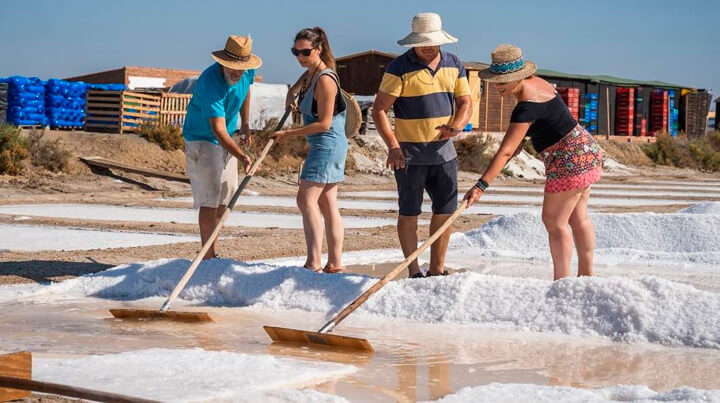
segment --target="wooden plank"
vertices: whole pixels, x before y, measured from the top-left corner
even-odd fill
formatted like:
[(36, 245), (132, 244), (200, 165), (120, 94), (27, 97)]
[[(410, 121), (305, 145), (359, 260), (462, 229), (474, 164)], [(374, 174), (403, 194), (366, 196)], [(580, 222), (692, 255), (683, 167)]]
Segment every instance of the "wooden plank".
[(95, 128), (102, 128), (115, 129), (119, 129), (120, 127), (120, 125), (106, 125), (102, 124), (86, 123), (86, 128), (90, 129)]
[(86, 98), (88, 103), (99, 103), (100, 105), (115, 104), (119, 105), (121, 102), (121, 98), (115, 98), (101, 97), (89, 96), (87, 97)]
[[(4, 376), (28, 380), (32, 378), (32, 357), (29, 351), (0, 355), (0, 376)], [(11, 388), (0, 387), (0, 401), (6, 401), (26, 398), (32, 394), (28, 391)]]
[(92, 121), (113, 122), (118, 122), (120, 121), (119, 117), (115, 116), (116, 117), (110, 116), (111, 117), (105, 116), (86, 116), (86, 121), (92, 120)]
[(121, 105), (120, 103), (97, 103), (93, 101), (88, 101), (87, 106), (89, 108), (96, 108), (115, 109), (119, 109)]
[(128, 116), (137, 118), (148, 119), (155, 119), (157, 118), (159, 113), (154, 115), (145, 113), (133, 112), (123, 111), (123, 115), (127, 117)]
[(80, 157), (80, 160), (89, 165), (112, 169), (117, 169), (146, 176), (153, 177), (185, 183), (189, 183), (189, 178), (184, 175), (175, 174), (147, 168), (137, 167), (95, 156), (89, 157)]
[(118, 113), (102, 113), (92, 112), (86, 114), (86, 120), (92, 120), (90, 119), (101, 120), (106, 120), (111, 119), (114, 121), (119, 121), (120, 117)]
[(368, 340), (359, 338), (338, 335), (330, 333), (323, 333), (293, 329), (269, 326), (263, 326), (266, 332), (274, 342), (280, 342), (298, 344), (307, 344), (325, 346), (350, 350), (357, 350), (369, 352), (375, 351)]

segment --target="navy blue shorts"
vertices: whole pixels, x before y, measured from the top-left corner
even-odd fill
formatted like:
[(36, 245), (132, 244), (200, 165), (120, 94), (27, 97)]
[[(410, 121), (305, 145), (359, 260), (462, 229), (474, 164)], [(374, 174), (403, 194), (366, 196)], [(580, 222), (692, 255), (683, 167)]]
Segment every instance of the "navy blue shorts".
[(424, 191), (426, 190), (432, 201), (432, 214), (452, 214), (458, 206), (458, 187), (457, 183), (458, 163), (457, 159), (452, 160), (438, 165), (406, 165), (404, 169), (395, 170), (395, 175), (398, 192), (399, 215), (406, 216), (415, 216), (420, 215), (421, 211)]

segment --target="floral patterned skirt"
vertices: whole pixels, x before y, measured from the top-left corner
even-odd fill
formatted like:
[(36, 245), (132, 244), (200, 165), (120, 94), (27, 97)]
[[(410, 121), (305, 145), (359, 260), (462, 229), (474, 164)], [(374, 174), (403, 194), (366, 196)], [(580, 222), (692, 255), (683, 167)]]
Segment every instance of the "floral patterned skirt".
[(602, 150), (596, 140), (582, 126), (578, 125), (557, 143), (547, 148), (540, 153), (545, 165), (546, 182), (545, 187), (545, 192), (550, 193), (564, 192), (576, 189), (583, 189), (600, 180), (602, 173)]

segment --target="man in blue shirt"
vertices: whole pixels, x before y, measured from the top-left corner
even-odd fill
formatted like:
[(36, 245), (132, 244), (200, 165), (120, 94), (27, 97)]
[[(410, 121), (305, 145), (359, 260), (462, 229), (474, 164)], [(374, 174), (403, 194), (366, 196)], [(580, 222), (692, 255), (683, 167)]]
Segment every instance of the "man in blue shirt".
[[(250, 145), (249, 121), (250, 101), (250, 86), (254, 81), (255, 69), (261, 66), (263, 60), (251, 53), (252, 43), (251, 37), (229, 36), (224, 49), (213, 52), (212, 57), (218, 62), (205, 69), (195, 84), (192, 98), (189, 104), (183, 128), (188, 176), (190, 180), (195, 208), (199, 208), (199, 223), (202, 245), (208, 240), (238, 186), (238, 159), (243, 162), (245, 172), (248, 172), (252, 163), (248, 155), (233, 141), (232, 136), (237, 130), (238, 113), (241, 117), (240, 133), (244, 135), (246, 144)], [(206, 259), (217, 257), (215, 250), (217, 238), (204, 257)]]

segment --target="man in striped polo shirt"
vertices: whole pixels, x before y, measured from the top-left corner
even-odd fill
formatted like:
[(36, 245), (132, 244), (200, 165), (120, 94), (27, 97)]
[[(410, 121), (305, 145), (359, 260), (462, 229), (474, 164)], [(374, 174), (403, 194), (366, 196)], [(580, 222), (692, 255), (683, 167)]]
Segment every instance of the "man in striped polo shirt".
[[(421, 212), (424, 189), (432, 200), (431, 234), (439, 229), (457, 207), (457, 155), (451, 138), (458, 135), (471, 118), (471, 99), (466, 71), (457, 56), (441, 50), (440, 45), (458, 41), (442, 29), (440, 17), (433, 13), (419, 13), (412, 20), (412, 33), (397, 43), (412, 48), (391, 62), (386, 70), (373, 106), (373, 118), (380, 133), (389, 149), (387, 163), (389, 168), (394, 169), (399, 199), (398, 235), (405, 257), (409, 256), (417, 247), (417, 217)], [(432, 245), (430, 265), (427, 276), (449, 274), (443, 267), (451, 230), (449, 229)], [(409, 267), (409, 277), (414, 278), (424, 277), (415, 260)], [(394, 133), (386, 112), (392, 107), (396, 116)]]

